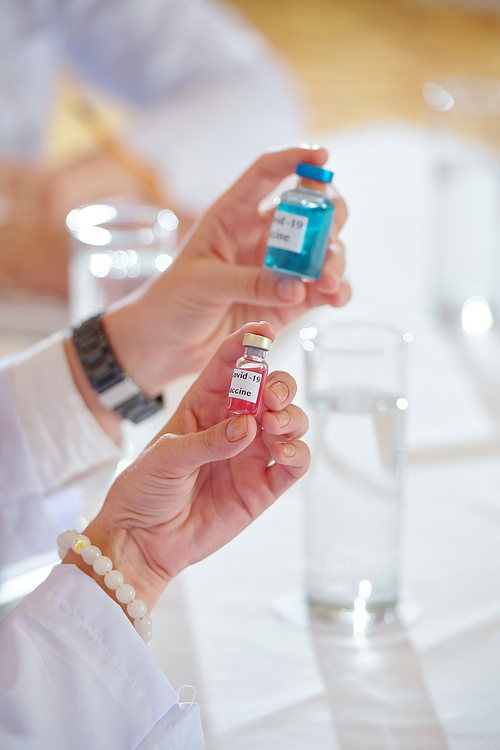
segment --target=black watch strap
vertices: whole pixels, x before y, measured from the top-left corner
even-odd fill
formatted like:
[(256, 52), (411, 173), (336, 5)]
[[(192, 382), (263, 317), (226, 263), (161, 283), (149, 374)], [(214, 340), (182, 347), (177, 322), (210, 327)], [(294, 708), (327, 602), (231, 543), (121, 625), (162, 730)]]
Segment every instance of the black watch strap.
[(102, 316), (102, 310), (84, 322), (74, 324), (72, 339), (79, 358), (90, 382), (95, 391), (99, 394), (99, 399), (106, 407), (115, 411), (124, 418), (136, 423), (140, 422), (160, 410), (163, 406), (163, 400), (162, 395), (155, 399), (151, 399), (142, 392), (134, 381), (121, 369), (108, 340), (102, 324)]

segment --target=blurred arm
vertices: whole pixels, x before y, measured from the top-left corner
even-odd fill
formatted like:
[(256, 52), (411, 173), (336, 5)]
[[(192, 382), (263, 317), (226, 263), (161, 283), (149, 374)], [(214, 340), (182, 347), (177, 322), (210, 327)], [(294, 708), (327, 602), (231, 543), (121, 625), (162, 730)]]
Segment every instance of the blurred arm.
[(75, 0), (62, 6), (60, 22), (67, 53), (82, 75), (135, 106), (135, 115), (127, 136), (131, 145), (159, 168), (184, 209), (196, 212), (203, 209), (239, 175), (259, 153), (270, 147), (298, 140), (304, 131), (300, 97), (284, 65), (272, 52), (259, 34), (242, 22), (239, 16), (227, 6), (206, 0), (142, 0), (109, 0), (84, 4)]

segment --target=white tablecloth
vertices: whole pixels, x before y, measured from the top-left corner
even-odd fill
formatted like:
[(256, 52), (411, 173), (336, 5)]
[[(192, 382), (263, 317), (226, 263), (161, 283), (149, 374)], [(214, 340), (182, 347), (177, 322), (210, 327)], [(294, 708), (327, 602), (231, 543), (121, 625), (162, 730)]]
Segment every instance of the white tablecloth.
[[(228, 546), (186, 571), (170, 585), (155, 610), (155, 657), (175, 688), (187, 683), (196, 686), (210, 750), (444, 750), (496, 750), (500, 743), (500, 340), (495, 329), (478, 342), (467, 341), (459, 332), (436, 321), (431, 314), (430, 295), (434, 248), (431, 236), (430, 143), (427, 131), (399, 123), (382, 123), (338, 133), (321, 140), (329, 147), (337, 185), (348, 201), (351, 216), (343, 234), (348, 254), (348, 274), (354, 289), (353, 301), (343, 310), (315, 312), (281, 336), (268, 358), (272, 367), (289, 369), (302, 383), (302, 355), (296, 339), (300, 326), (330, 314), (335, 319), (367, 319), (387, 322), (415, 333), (410, 360), (408, 431), (409, 462), (406, 485), (402, 556), (402, 587), (405, 603), (398, 622), (358, 639), (320, 622), (311, 623), (302, 602), (304, 485), (299, 484)], [(170, 389), (172, 406), (185, 388), (185, 382)], [(4, 339), (4, 350), (14, 343)]]

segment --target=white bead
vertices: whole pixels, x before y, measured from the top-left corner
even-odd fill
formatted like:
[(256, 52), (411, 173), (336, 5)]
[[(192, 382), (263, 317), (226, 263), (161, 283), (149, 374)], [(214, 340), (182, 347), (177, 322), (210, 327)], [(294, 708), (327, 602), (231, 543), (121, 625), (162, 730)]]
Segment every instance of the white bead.
[(96, 545), (92, 545), (89, 547), (84, 549), (82, 553), (82, 557), (85, 562), (92, 566), (96, 559), (102, 555), (101, 551)]
[(64, 532), (58, 535), (57, 540), (58, 547), (65, 549), (69, 549), (72, 545), (73, 541), (75, 540), (78, 535), (77, 531), (73, 529)]
[(107, 587), (112, 590), (115, 590), (124, 583), (124, 576), (117, 570), (111, 570), (105, 574), (104, 578), (104, 582)]
[(140, 635), (143, 640), (146, 644), (150, 644), (149, 643), (152, 639), (153, 633), (152, 635), (152, 630), (148, 630), (150, 631), (145, 631), (140, 633)]
[(113, 569), (113, 564), (110, 558), (102, 555), (96, 558), (93, 564), (93, 568), (95, 572), (99, 575), (104, 575)]
[(122, 584), (117, 588), (116, 593), (116, 597), (121, 603), (125, 604), (129, 603), (135, 599), (135, 589), (129, 584)]
[(86, 536), (82, 534), (78, 534), (71, 545), (71, 549), (73, 549), (76, 553), (81, 555), (84, 549), (88, 549), (91, 545), (90, 539)]
[(134, 620), (134, 626), (138, 633), (146, 632), (148, 631), (152, 631), (152, 618), (146, 614), (145, 616), (135, 619)]
[(139, 599), (134, 599), (127, 607), (127, 612), (129, 616), (133, 619), (139, 618), (144, 616), (147, 612), (147, 606), (143, 600)]
[(60, 559), (63, 560), (68, 552), (68, 548), (60, 548), (59, 546), (58, 552)]

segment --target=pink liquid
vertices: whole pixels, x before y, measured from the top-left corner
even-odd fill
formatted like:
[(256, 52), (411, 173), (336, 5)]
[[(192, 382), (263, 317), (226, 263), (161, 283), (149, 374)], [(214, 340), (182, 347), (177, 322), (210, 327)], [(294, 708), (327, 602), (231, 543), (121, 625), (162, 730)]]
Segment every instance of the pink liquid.
[(248, 414), (257, 417), (259, 413), (262, 400), (263, 392), (268, 373), (267, 368), (264, 372), (261, 368), (255, 368), (254, 370), (250, 370), (250, 368), (245, 368), (252, 372), (257, 372), (262, 375), (262, 378), (256, 403), (255, 404), (246, 400), (234, 397), (228, 397), (227, 410), (235, 414)]

